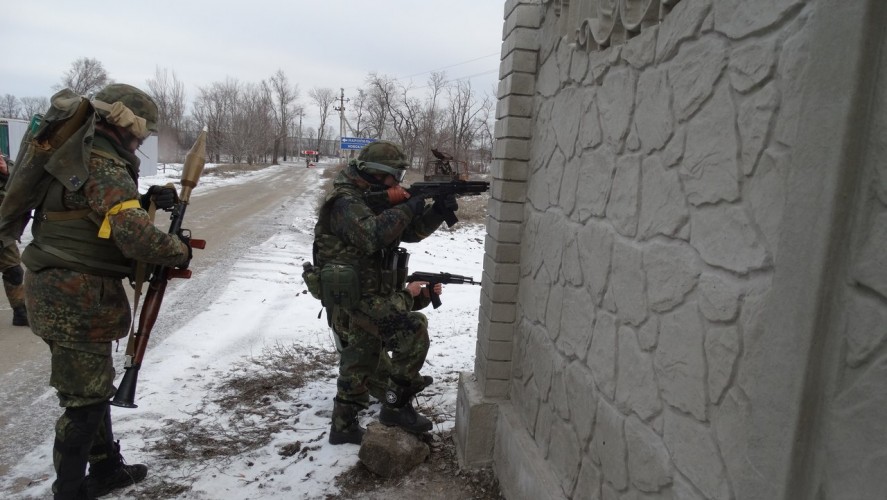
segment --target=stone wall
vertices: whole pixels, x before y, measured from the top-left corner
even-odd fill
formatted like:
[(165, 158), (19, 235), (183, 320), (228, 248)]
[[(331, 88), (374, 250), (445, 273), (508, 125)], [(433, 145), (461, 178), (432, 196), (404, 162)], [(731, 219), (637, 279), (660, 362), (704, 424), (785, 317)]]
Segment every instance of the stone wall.
[(475, 373), (461, 376), (456, 430), (461, 459), (469, 465), (493, 462), (508, 498), (678, 498), (682, 499), (845, 498), (840, 492), (880, 493), (886, 490), (883, 453), (887, 438), (866, 431), (887, 417), (887, 248), (887, 171), (884, 166), (887, 91), (880, 58), (885, 8), (875, 1), (803, 0), (511, 0), (506, 2), (493, 175)]

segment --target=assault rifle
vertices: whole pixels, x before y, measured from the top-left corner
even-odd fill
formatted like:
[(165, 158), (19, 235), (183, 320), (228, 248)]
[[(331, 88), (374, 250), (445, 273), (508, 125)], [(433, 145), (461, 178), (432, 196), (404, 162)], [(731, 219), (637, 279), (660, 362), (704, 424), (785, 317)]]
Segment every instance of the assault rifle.
[(440, 273), (415, 272), (406, 277), (406, 282), (424, 281), (429, 283), (428, 289), (433, 307), (436, 309), (441, 306), (440, 296), (434, 292), (434, 287), (437, 283), (446, 284), (468, 284), (479, 285), (482, 283), (475, 281), (474, 278), (442, 272)]
[[(404, 189), (413, 197), (432, 198), (436, 200), (445, 198), (450, 195), (457, 196), (461, 196), (478, 195), (489, 190), (490, 182), (482, 181), (470, 181), (452, 180), (454, 181), (432, 182), (416, 182)], [(454, 211), (447, 211), (444, 215), (444, 219), (449, 227), (453, 226), (458, 220)]]
[[(191, 278), (191, 270), (164, 266), (154, 266), (138, 321), (138, 327), (130, 336), (127, 344), (124, 368), (125, 372), (111, 404), (120, 407), (135, 408), (134, 399), (138, 375), (152, 329), (157, 318), (169, 279), (176, 278)], [(192, 189), (196, 186), (205, 164), (206, 139), (206, 128), (204, 128), (187, 155), (181, 177), (181, 189), (178, 203), (174, 206), (170, 217), (171, 221), (168, 233), (175, 236), (182, 231), (182, 223), (186, 209), (189, 203)], [(205, 240), (190, 239), (189, 243), (191, 248), (205, 249)]]
[[(417, 182), (408, 187), (403, 188), (413, 197), (419, 197), (425, 199), (430, 198), (441, 200), (449, 196), (463, 196), (478, 195), (489, 190), (489, 182), (483, 181), (470, 181), (452, 180), (454, 181), (430, 182)], [(365, 195), (365, 199), (370, 206), (385, 207), (390, 206), (385, 186), (378, 186)], [(450, 210), (442, 214), (449, 227), (459, 221), (454, 212)]]

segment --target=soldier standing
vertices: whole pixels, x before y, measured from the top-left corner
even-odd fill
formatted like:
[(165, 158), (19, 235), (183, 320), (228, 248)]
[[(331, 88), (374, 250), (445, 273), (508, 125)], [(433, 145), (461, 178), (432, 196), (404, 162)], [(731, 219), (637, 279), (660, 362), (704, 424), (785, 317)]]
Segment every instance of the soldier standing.
[(365, 431), (358, 423), (358, 412), (368, 406), (370, 392), (383, 399), (379, 418), (381, 423), (417, 433), (431, 431), (432, 423), (413, 408), (411, 398), (432, 382), (431, 377), (419, 375), (429, 348), (427, 318), (416, 310), (428, 305), (430, 299), (424, 282), (404, 284), (408, 254), (398, 246), (402, 242), (417, 242), (427, 237), (441, 225), (445, 211), (458, 209), (454, 196), (427, 207), (423, 198), (411, 197), (400, 185), (410, 164), (399, 146), (387, 141), (378, 141), (365, 146), (334, 181), (334, 188), (321, 209), (315, 229), (314, 264), (320, 267), (327, 263), (338, 263), (357, 275), (359, 291), (344, 291), (360, 299), (350, 304), (326, 304), (328, 317), (340, 344), (339, 372), (329, 442), (360, 444)]
[[(22, 267), (20, 254), (16, 244), (12, 243), (0, 249), (0, 270), (2, 270), (2, 279), (5, 293), (13, 312), (12, 325), (17, 326), (29, 326), (24, 298), (23, 280), (24, 272)], [(12, 164), (11, 159), (9, 163), (0, 153), (0, 204), (5, 196), (5, 186), (10, 174), (9, 168)]]
[(140, 198), (137, 188), (139, 160), (134, 152), (151, 133), (157, 133), (158, 108), (152, 99), (140, 89), (124, 84), (112, 84), (99, 91), (93, 102), (97, 110), (94, 137), (88, 163), (88, 178), (72, 191), (54, 177), (42, 204), (37, 209), (32, 226), (33, 241), (23, 250), (22, 259), (25, 264), (25, 298), (33, 332), (48, 344), (52, 358), (50, 384), (55, 389), (64, 412), (57, 422), (53, 454), (56, 477), (52, 487), (55, 499), (94, 498), (145, 479), (148, 467), (141, 464), (125, 464), (113, 436), (109, 401), (115, 393), (112, 342), (128, 335), (132, 311), (121, 279), (129, 276), (135, 260), (167, 266), (187, 267), (192, 253), (186, 237), (167, 234), (154, 226), (142, 205), (152, 198), (159, 208), (170, 208), (178, 198), (173, 188), (154, 186)]

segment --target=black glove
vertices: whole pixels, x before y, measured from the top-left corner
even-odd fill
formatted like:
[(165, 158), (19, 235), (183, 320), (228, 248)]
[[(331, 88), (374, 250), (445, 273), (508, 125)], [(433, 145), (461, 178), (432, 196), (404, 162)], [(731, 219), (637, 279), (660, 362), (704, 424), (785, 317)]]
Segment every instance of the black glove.
[(459, 207), (455, 195), (451, 194), (436, 198), (433, 205), (433, 209), (438, 213), (443, 215), (444, 214), (451, 213), (457, 211)]
[(149, 206), (152, 197), (153, 197), (155, 205), (158, 209), (167, 210), (173, 208), (178, 201), (178, 196), (174, 188), (169, 186), (164, 186), (154, 185), (149, 188), (147, 192), (140, 197), (140, 204), (143, 209), (147, 210)]
[(409, 208), (414, 215), (420, 215), (423, 213), (425, 206), (425, 199), (420, 196), (413, 196), (407, 200), (402, 204)]
[(176, 266), (177, 268), (182, 269), (187, 269), (193, 256), (193, 250), (191, 246), (191, 234), (190, 230), (186, 229), (180, 229), (176, 234), (181, 241), (187, 246), (188, 250), (188, 256), (187, 260), (183, 263)]

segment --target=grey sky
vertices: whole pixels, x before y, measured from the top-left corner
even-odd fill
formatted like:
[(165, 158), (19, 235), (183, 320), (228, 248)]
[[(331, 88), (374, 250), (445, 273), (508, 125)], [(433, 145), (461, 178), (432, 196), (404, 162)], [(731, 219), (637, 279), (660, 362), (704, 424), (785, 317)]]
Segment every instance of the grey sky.
[(353, 0), (177, 0), (130, 1), (88, 0), (79, 3), (62, 0), (4, 0), (0, 37), (6, 59), (0, 67), (0, 95), (10, 94), (20, 97), (50, 96), (73, 61), (84, 56), (99, 59), (113, 80), (143, 87), (158, 67), (173, 71), (184, 84), (189, 102), (199, 87), (231, 77), (242, 82), (258, 83), (281, 68), (300, 89), (300, 101), (308, 106), (307, 91), (314, 87), (345, 88), (345, 95), (363, 85), (369, 71), (409, 80), (417, 87), (423, 87), (431, 70), (444, 70), (451, 79), (470, 77), (473, 89), (493, 94), (498, 75), (504, 0), (383, 0), (372, 2)]

